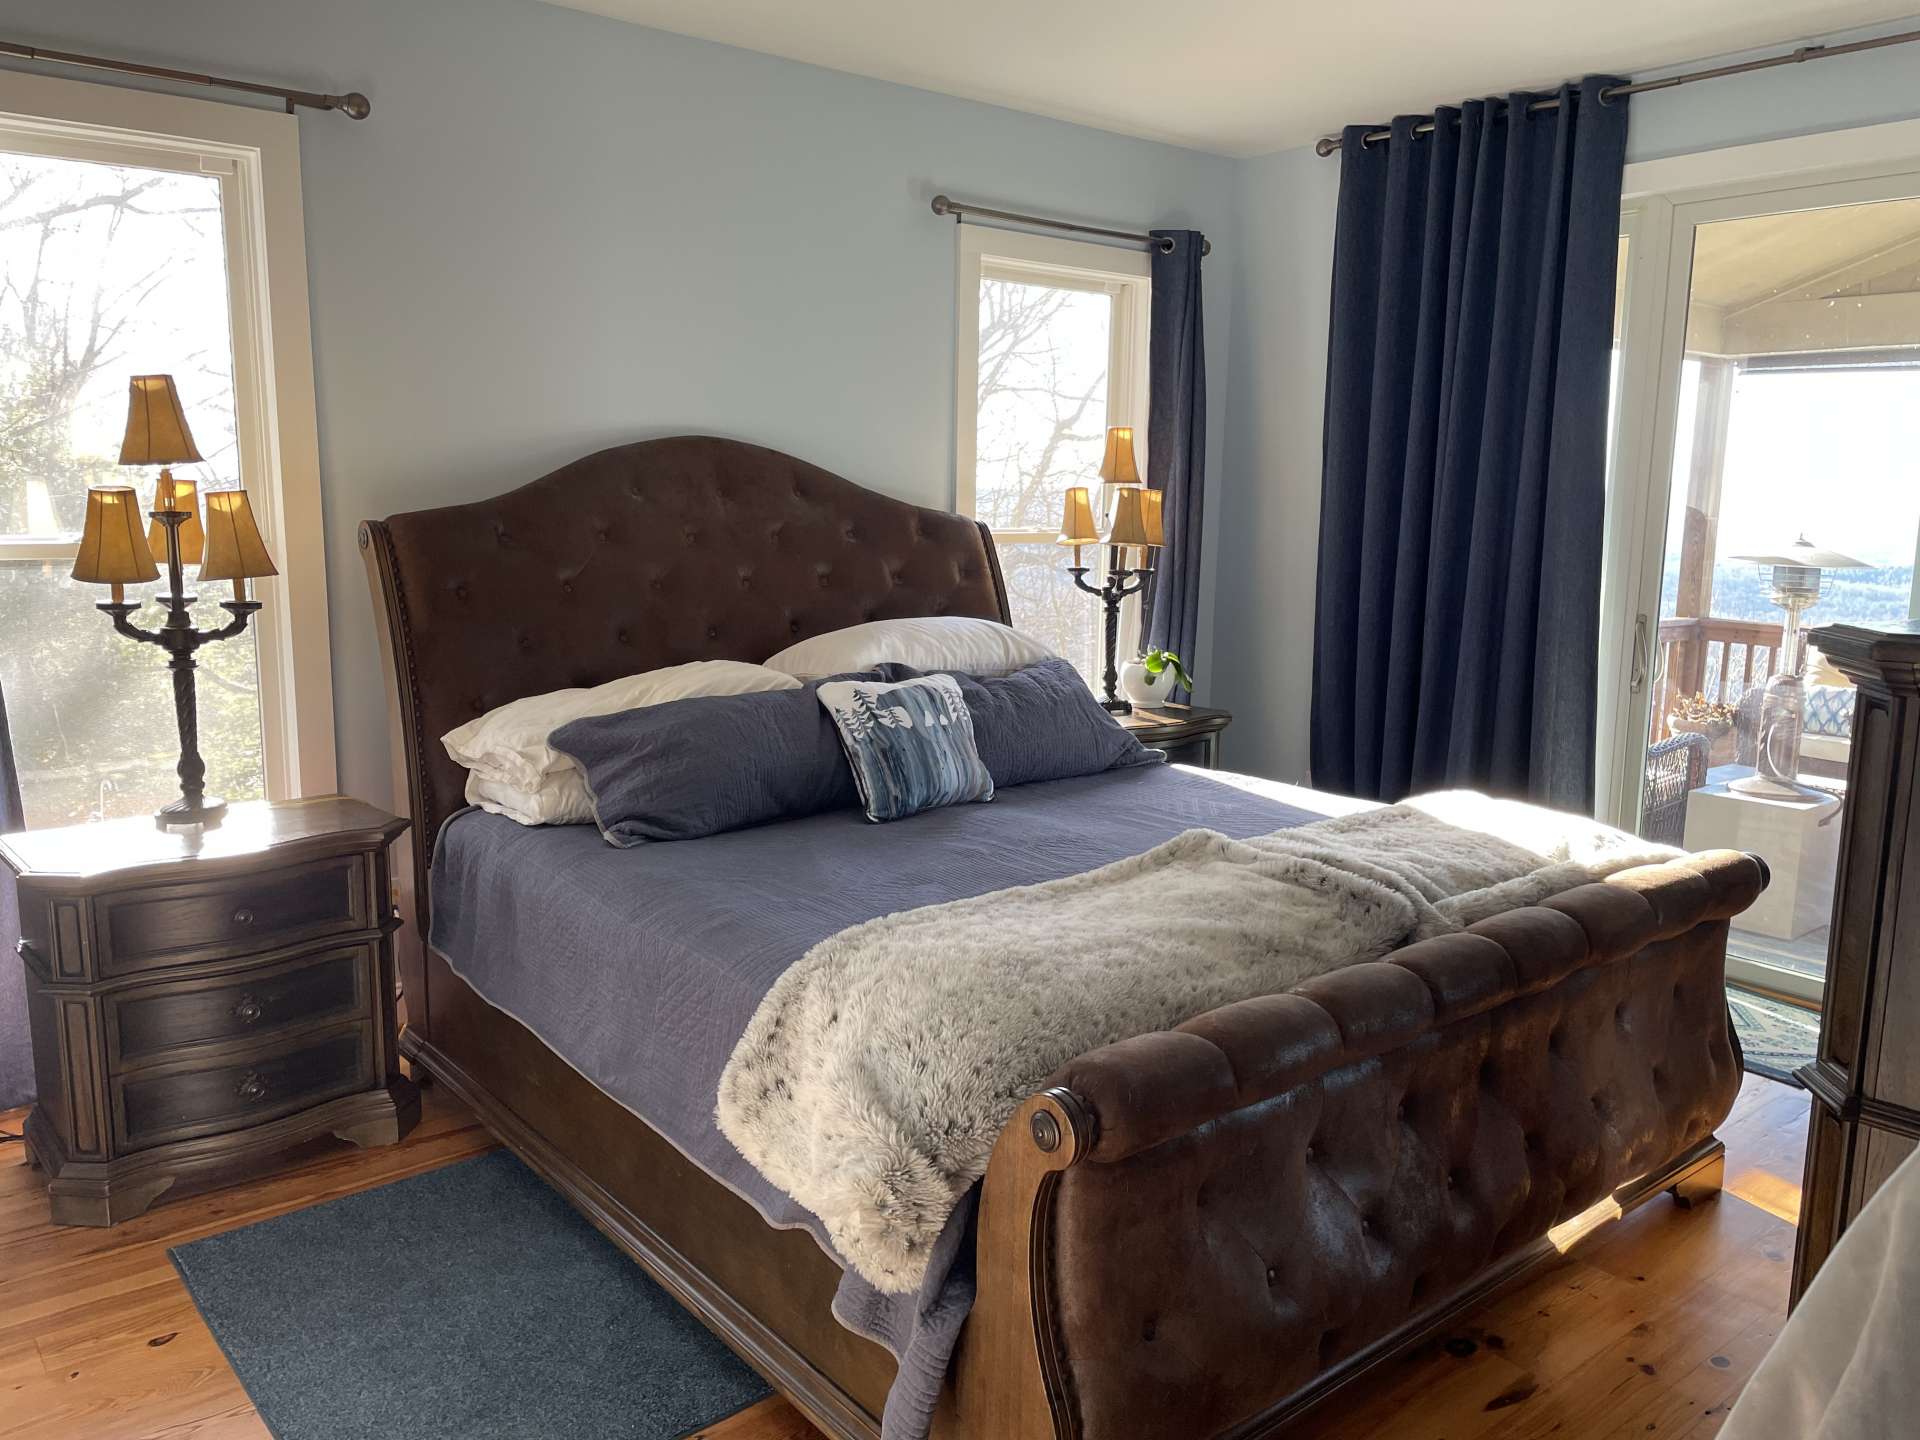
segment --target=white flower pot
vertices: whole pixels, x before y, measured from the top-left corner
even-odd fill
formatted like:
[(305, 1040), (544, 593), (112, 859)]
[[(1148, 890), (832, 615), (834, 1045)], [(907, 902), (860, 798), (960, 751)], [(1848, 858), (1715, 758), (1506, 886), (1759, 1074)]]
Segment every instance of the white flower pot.
[(1175, 682), (1172, 666), (1165, 667), (1158, 676), (1150, 675), (1140, 660), (1129, 660), (1120, 667), (1120, 689), (1123, 696), (1137, 706), (1153, 708), (1166, 704), (1170, 699)]

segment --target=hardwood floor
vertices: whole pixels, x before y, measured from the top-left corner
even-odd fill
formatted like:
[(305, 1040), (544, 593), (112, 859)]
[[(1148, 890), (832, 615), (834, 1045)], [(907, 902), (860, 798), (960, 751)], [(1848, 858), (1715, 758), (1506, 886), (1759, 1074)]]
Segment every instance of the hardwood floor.
[[(1684, 1212), (1662, 1199), (1577, 1239), (1559, 1264), (1489, 1306), (1446, 1338), (1403, 1360), (1302, 1432), (1304, 1440), (1520, 1440), (1711, 1436), (1784, 1320), (1807, 1110), (1804, 1093), (1750, 1076), (1722, 1134), (1728, 1145), (1727, 1191), (1719, 1201)], [(490, 1138), (440, 1087), (428, 1086), (422, 1123), (402, 1146), (364, 1152), (330, 1144), (271, 1178), (166, 1204), (111, 1231), (50, 1226), (42, 1185), (14, 1144), (0, 1150), (0, 1438), (13, 1440), (260, 1440), (268, 1436), (166, 1257), (172, 1245), (442, 1165), (488, 1149)], [(814, 1433), (785, 1402), (770, 1400), (706, 1429), (698, 1440), (814, 1440)], [(21, 1116), (0, 1114), (0, 1128), (17, 1134)]]

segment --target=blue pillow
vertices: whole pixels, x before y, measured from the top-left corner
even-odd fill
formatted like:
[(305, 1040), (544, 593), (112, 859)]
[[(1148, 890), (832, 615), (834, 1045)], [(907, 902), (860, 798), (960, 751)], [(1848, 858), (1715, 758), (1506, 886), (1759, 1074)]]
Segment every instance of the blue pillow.
[[(978, 752), (998, 788), (1096, 773), (1111, 769), (1165, 762), (1164, 752), (1147, 748), (1102, 708), (1069, 662), (1054, 657), (998, 678), (954, 674), (970, 716)], [(902, 663), (878, 666), (880, 678), (892, 682), (924, 673)]]
[[(649, 841), (690, 839), (777, 820), (861, 806), (834, 725), (815, 697), (820, 681), (788, 691), (692, 698), (577, 720), (555, 730), (547, 743), (581, 765), (600, 831), (607, 842), (625, 848)], [(876, 680), (873, 671), (833, 679)]]
[(933, 675), (891, 683), (833, 680), (818, 685), (818, 701), (835, 723), (868, 819), (877, 822), (899, 819), (928, 810), (993, 798), (994, 781), (977, 752), (971, 722), (958, 682), (951, 676)]

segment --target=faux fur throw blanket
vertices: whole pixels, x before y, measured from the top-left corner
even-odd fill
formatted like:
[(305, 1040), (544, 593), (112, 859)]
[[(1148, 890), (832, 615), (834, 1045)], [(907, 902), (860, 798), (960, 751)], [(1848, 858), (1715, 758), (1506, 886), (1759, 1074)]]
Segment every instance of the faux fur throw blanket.
[(1066, 1061), (1111, 1041), (1170, 1027), (1225, 1003), (1284, 990), (1303, 980), (1674, 852), (1587, 820), (1467, 792), (1451, 792), (1239, 841), (1193, 829), (1142, 854), (1079, 875), (877, 918), (822, 941), (781, 977), (760, 1005), (723, 1072), (716, 1114), (721, 1131), (765, 1176), (819, 1215), (841, 1255), (882, 1292), (917, 1290), (931, 1246), (957, 1202), (984, 1173), (994, 1141), (1013, 1113)]

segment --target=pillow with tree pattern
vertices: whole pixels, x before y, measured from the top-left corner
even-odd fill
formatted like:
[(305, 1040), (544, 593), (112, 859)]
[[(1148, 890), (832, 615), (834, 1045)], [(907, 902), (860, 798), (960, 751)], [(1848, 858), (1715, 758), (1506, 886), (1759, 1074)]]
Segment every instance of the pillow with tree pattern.
[(819, 701), (833, 719), (869, 821), (888, 821), (955, 804), (992, 799), (994, 780), (978, 754), (971, 718), (958, 683), (949, 675), (931, 675), (898, 682), (831, 681), (818, 686)]

